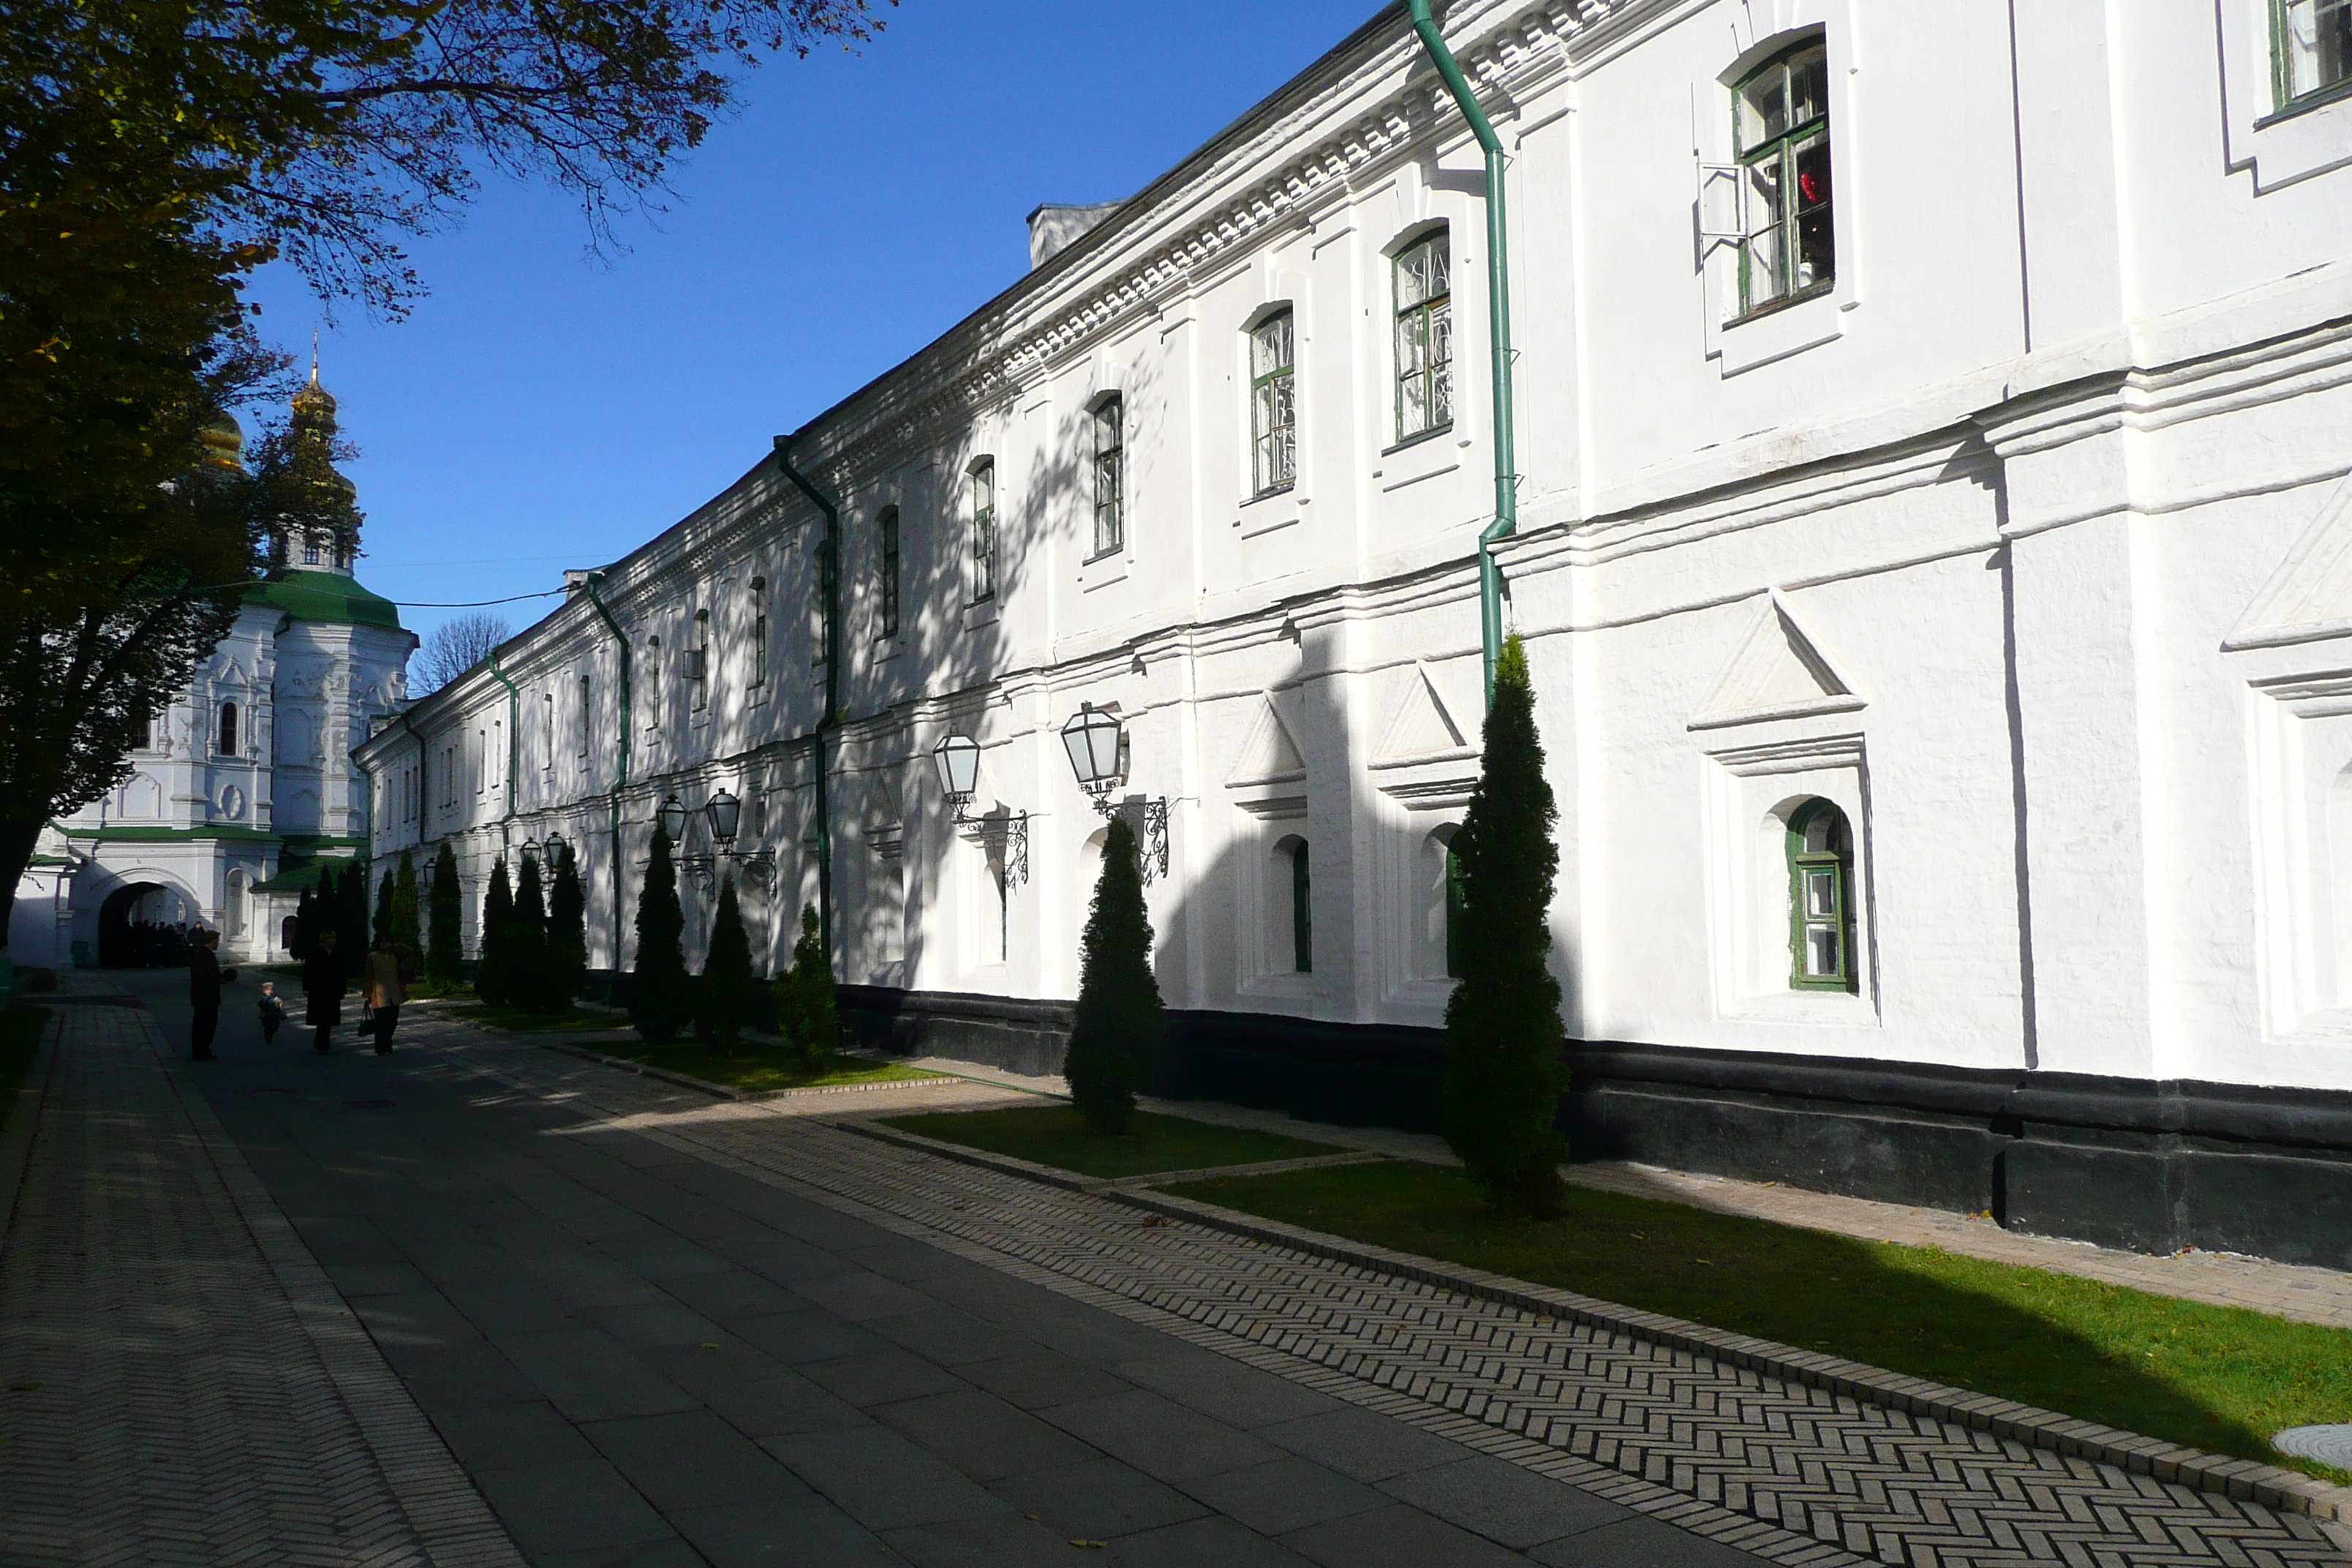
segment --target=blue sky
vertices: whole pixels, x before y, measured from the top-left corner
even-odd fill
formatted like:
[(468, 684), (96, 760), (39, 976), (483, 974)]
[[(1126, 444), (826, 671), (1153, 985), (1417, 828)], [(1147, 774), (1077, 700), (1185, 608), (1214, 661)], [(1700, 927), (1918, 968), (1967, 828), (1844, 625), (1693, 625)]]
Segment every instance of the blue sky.
[[(741, 115), (718, 127), (677, 178), (671, 213), (624, 230), (631, 249), (604, 262), (583, 257), (586, 232), (575, 208), (545, 189), (488, 184), (462, 228), (414, 249), (431, 294), (404, 322), (378, 324), (347, 303), (321, 336), (322, 374), (363, 457), (350, 467), (367, 518), (361, 580), (394, 600), (482, 600), (557, 585), (562, 567), (607, 562), (676, 521), (756, 461), (774, 434), (793, 428), (929, 341), (1026, 270), (1025, 216), (1037, 203), (1115, 200), (1139, 188), (1368, 19), (1381, 0), (1294, 0), (1242, 7), (1181, 0), (1115, 5), (1068, 0), (906, 0), (864, 52), (773, 60), (748, 79)], [(282, 347), (303, 352), (321, 311), (297, 279), (278, 269), (256, 280), (264, 331)], [(422, 634), (455, 612), (404, 608), (404, 621)], [(519, 630), (550, 605), (526, 603), (499, 609)]]

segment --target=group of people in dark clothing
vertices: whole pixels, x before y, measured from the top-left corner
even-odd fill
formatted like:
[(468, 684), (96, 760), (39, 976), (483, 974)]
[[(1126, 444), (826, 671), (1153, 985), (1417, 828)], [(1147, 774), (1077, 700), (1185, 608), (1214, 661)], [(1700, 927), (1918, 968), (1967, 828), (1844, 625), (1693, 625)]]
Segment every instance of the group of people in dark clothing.
[[(302, 966), (305, 1023), (313, 1029), (312, 1048), (320, 1055), (330, 1052), (331, 1031), (341, 1023), (342, 1005), (349, 988), (342, 960), (337, 953), (338, 932), (327, 929), (315, 939)], [(194, 1060), (213, 1060), (223, 985), (236, 982), (236, 970), (218, 963), (219, 932), (199, 929), (189, 932), (187, 956), (194, 1016), (191, 1034)], [(405, 993), (402, 957), (390, 937), (380, 937), (362, 965), (358, 978), (366, 1016), (360, 1033), (373, 1037), (376, 1055), (389, 1054)], [(257, 1002), (264, 1044), (272, 1044), (288, 1014), (273, 983), (264, 983)]]
[(108, 959), (110, 964), (143, 968), (173, 967), (192, 961), (194, 939), (212, 933), (184, 922), (171, 923), (144, 920), (126, 921), (121, 930), (117, 947)]

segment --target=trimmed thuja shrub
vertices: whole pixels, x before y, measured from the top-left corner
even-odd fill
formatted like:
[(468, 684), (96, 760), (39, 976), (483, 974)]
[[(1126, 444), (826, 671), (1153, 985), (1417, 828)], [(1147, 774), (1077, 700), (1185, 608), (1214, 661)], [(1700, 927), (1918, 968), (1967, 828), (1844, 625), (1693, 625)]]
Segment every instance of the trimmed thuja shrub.
[(307, 960), (320, 927), (319, 916), (319, 897), (315, 889), (306, 888), (299, 892), (294, 917), (294, 931), (289, 944), (291, 956), (298, 960)]
[(585, 981), (585, 897), (572, 848), (567, 843), (557, 855), (549, 900), (548, 925), (548, 1000), (555, 1011), (569, 1006), (579, 995)]
[(428, 901), (429, 932), (425, 968), (428, 979), (440, 987), (454, 988), (463, 980), (463, 952), (461, 885), (457, 862), (451, 847), (445, 841), (439, 847), (434, 865)]
[(338, 954), (346, 979), (356, 977), (364, 963), (369, 944), (370, 915), (367, 873), (363, 862), (356, 860), (346, 865), (338, 882), (333, 921), (340, 933)]
[(1452, 847), (1461, 870), (1460, 984), (1448, 1003), (1442, 1127), (1449, 1144), (1492, 1202), (1542, 1215), (1557, 1213), (1562, 1201), (1558, 1166), (1565, 1153), (1554, 1125), (1565, 1083), (1560, 986), (1546, 963), (1551, 942), (1548, 917), (1556, 880), (1559, 853), (1551, 837), (1558, 812), (1545, 775), (1524, 647), (1515, 635), (1500, 650), (1491, 706), (1485, 721), (1483, 770)]
[(732, 1043), (751, 1019), (757, 983), (748, 937), (741, 917), (731, 874), (722, 880), (702, 973), (695, 989), (697, 1031), (720, 1043)]
[(635, 913), (636, 964), (630, 987), (629, 1012), (633, 1025), (647, 1043), (665, 1043), (674, 1038), (693, 1016), (691, 987), (682, 953), (683, 915), (677, 893), (671, 842), (657, 822), (653, 832), (651, 853)]
[(483, 903), (478, 927), (478, 953), (474, 988), (481, 1002), (491, 1006), (507, 1006), (515, 1003), (515, 976), (511, 962), (514, 903), (504, 858), (494, 861)]
[(811, 1060), (831, 1055), (841, 1043), (834, 978), (816, 909), (804, 905), (800, 935), (795, 943), (791, 971), (775, 980), (772, 989), (777, 1004), (778, 1027), (791, 1047)]
[(1090, 1125), (1099, 1131), (1114, 1133), (1126, 1131), (1135, 1110), (1135, 1092), (1148, 1078), (1159, 1053), (1164, 1031), (1163, 1004), (1152, 968), (1153, 935), (1143, 899), (1136, 839), (1131, 826), (1122, 815), (1112, 819), (1104, 842), (1101, 871), (1083, 939), (1081, 984), (1064, 1069), (1073, 1100)]
[(373, 940), (380, 940), (392, 936), (394, 921), (394, 909), (395, 895), (395, 872), (388, 868), (377, 887), (373, 924)]
[(508, 942), (509, 989), (514, 1004), (534, 1012), (558, 1011), (565, 1003), (553, 999), (550, 963), (548, 921), (538, 858), (527, 856), (521, 862)]
[(417, 876), (411, 853), (404, 848), (394, 877), (390, 931), (401, 959), (404, 976), (412, 973), (420, 957), (421, 942)]

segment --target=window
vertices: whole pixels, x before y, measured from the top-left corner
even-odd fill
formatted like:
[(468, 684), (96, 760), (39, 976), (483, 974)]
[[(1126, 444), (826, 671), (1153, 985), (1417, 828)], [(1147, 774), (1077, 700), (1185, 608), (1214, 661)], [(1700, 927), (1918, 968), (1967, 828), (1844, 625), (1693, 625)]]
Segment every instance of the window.
[(1267, 318), (1250, 331), (1251, 347), (1254, 489), (1259, 496), (1289, 488), (1296, 479), (1296, 403), (1294, 318), (1286, 309)]
[(695, 644), (688, 651), (686, 675), (689, 685), (691, 710), (699, 712), (707, 710), (709, 699), (709, 611), (705, 609), (696, 612), (694, 631)]
[(2338, 88), (2352, 73), (2352, 0), (2272, 0), (2275, 106), (2283, 110), (2294, 101)]
[(644, 668), (646, 726), (648, 730), (659, 730), (662, 721), (662, 672), (659, 637), (656, 636), (647, 637)]
[(238, 710), (236, 702), (226, 702), (220, 705), (215, 750), (217, 753), (226, 756), (238, 755)]
[(1122, 489), (1123, 476), (1123, 399), (1116, 394), (1103, 397), (1093, 410), (1095, 512), (1094, 552), (1097, 557), (1118, 551), (1123, 545)]
[(1466, 885), (1462, 862), (1450, 837), (1443, 845), (1444, 902), (1443, 906), (1444, 974), (1449, 980), (1464, 977), (1465, 911), (1466, 908)]
[(898, 508), (885, 509), (878, 521), (878, 637), (893, 638), (898, 636), (900, 618), (900, 524)]
[(1410, 245), (1394, 258), (1396, 318), (1397, 437), (1401, 441), (1449, 426), (1451, 417), (1450, 239), (1442, 229)]
[(576, 738), (578, 754), (585, 756), (588, 752), (591, 720), (591, 681), (589, 676), (583, 674), (577, 679), (578, 728)]
[(542, 716), (541, 754), (542, 773), (551, 773), (554, 767), (556, 752), (557, 711), (555, 693), (551, 688), (542, 693)]
[(995, 480), (992, 458), (982, 458), (971, 468), (971, 511), (970, 541), (972, 562), (972, 601), (976, 603), (992, 599), (995, 595)]
[(812, 665), (822, 667), (829, 658), (830, 616), (829, 612), (834, 584), (832, 543), (829, 540), (819, 539), (813, 544), (811, 554), (814, 590), (809, 602), (809, 629), (813, 649)]
[(1735, 138), (1745, 213), (1739, 269), (1740, 310), (1743, 314), (1827, 287), (1834, 277), (1826, 48), (1818, 36), (1769, 61), (1740, 82), (1734, 91)]
[(318, 565), (321, 556), (316, 537), (306, 533), (304, 541), (303, 558), (305, 565)]
[(1289, 851), (1291, 890), (1291, 928), (1292, 966), (1295, 973), (1307, 973), (1312, 971), (1311, 879), (1308, 845), (1303, 839), (1294, 841)]
[(751, 635), (751, 666), (747, 683), (753, 688), (762, 688), (765, 684), (770, 652), (765, 577), (756, 575), (750, 584), (754, 599)]
[(1816, 798), (1803, 803), (1790, 816), (1786, 840), (1790, 879), (1791, 988), (1801, 990), (1855, 992), (1858, 988), (1853, 956), (1853, 840), (1845, 814), (1831, 802)]

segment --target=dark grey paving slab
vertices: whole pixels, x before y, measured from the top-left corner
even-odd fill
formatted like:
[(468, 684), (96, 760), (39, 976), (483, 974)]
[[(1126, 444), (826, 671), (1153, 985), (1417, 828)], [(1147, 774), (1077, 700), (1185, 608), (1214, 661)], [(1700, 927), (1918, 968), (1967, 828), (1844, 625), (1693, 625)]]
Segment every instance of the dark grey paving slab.
[(499, 1350), (570, 1419), (583, 1422), (693, 1408), (696, 1402), (664, 1378), (633, 1351), (599, 1329), (508, 1335), (497, 1342)]
[(1590, 1493), (1490, 1457), (1475, 1455), (1454, 1463), (1394, 1476), (1380, 1483), (1381, 1490), (1429, 1514), (1518, 1550), (1638, 1518), (1634, 1513)]
[(1524, 1557), (1482, 1537), (1406, 1507), (1393, 1505), (1375, 1511), (1357, 1514), (1285, 1535), (1282, 1542), (1306, 1558), (1328, 1568), (1512, 1568), (1526, 1562)]
[(1342, 1403), (1323, 1394), (1210, 1352), (1187, 1350), (1175, 1353), (1122, 1363), (1115, 1369), (1120, 1376), (1216, 1419), (1245, 1429), (1346, 1409)]
[(726, 1421), (706, 1410), (590, 1423), (582, 1430), (602, 1454), (657, 1510), (673, 1516), (680, 1510), (796, 1496), (810, 1489), (782, 1464)]
[(798, 1292), (820, 1307), (853, 1322), (937, 1310), (937, 1300), (887, 1277), (862, 1268), (807, 1280), (794, 1287)]
[(1024, 1409), (1036, 1409), (1125, 1392), (1135, 1385), (1098, 1367), (1071, 1361), (1034, 1346), (1024, 1352), (1002, 1358), (958, 1365), (957, 1376)]
[(802, 1370), (804, 1376), (851, 1405), (863, 1408), (952, 1391), (961, 1385), (950, 1371), (896, 1346), (808, 1363)]
[(1029, 1472), (992, 1484), (989, 1489), (1017, 1510), (1071, 1538), (1109, 1539), (1207, 1515), (1211, 1510), (1196, 1500), (1117, 1460), (1103, 1458), (1057, 1470)]
[(1211, 1508), (1255, 1531), (1273, 1536), (1389, 1506), (1392, 1500), (1379, 1491), (1302, 1459), (1286, 1458), (1201, 1478), (1184, 1483), (1182, 1490)]
[(680, 1302), (698, 1311), (730, 1321), (808, 1310), (813, 1303), (794, 1290), (747, 1268), (731, 1267), (678, 1278), (667, 1283), (669, 1293)]
[(919, 1568), (1065, 1568), (1087, 1561), (1073, 1550), (1068, 1540), (1051, 1532), (1042, 1522), (1013, 1516), (999, 1516), (943, 1526), (921, 1526), (879, 1532), (881, 1541), (901, 1558)]
[(549, 1404), (534, 1402), (439, 1410), (433, 1415), (434, 1425), (454, 1455), (474, 1472), (595, 1462), (598, 1452), (578, 1427)]
[(894, 1568), (903, 1561), (878, 1539), (821, 1496), (803, 1497), (733, 1504), (684, 1511), (676, 1518), (677, 1526), (712, 1568)]
[(579, 1461), (477, 1472), (477, 1480), (501, 1521), (528, 1557), (662, 1541), (676, 1533), (642, 1495), (608, 1461), (596, 1458)]
[(929, 1304), (923, 1310), (868, 1320), (866, 1326), (875, 1334), (943, 1366), (961, 1367), (968, 1363), (1021, 1354), (1035, 1348), (1034, 1341), (973, 1314), (926, 1299)]
[(1527, 1556), (1551, 1568), (1754, 1568), (1757, 1559), (1750, 1554), (1652, 1519), (1637, 1517), (1532, 1548)]
[(1033, 1471), (1065, 1468), (1096, 1457), (1096, 1449), (1003, 1400), (978, 1389), (960, 1387), (950, 1392), (875, 1407), (871, 1414), (881, 1422), (973, 1479), (985, 1482)]
[(1372, 1412), (1350, 1406), (1259, 1428), (1256, 1436), (1359, 1481), (1376, 1482), (1411, 1471), (1455, 1463), (1469, 1456), (1463, 1447)]
[(1135, 1391), (1049, 1408), (1040, 1413), (1044, 1419), (1145, 1473), (1165, 1481), (1181, 1481), (1282, 1458), (1280, 1452), (1259, 1439), (1145, 1390)]
[(1310, 1560), (1225, 1518), (1205, 1517), (1110, 1542), (1107, 1560), (1119, 1568), (1199, 1568), (1207, 1563), (1220, 1568), (1305, 1568)]
[(889, 1342), (862, 1326), (846, 1321), (819, 1308), (729, 1321), (730, 1331), (784, 1365), (803, 1365), (856, 1354), (874, 1354), (896, 1349)]
[(698, 1346), (646, 1351), (646, 1359), (672, 1383), (751, 1437), (846, 1429), (865, 1425), (869, 1417), (793, 1370), (738, 1342), (723, 1342), (715, 1352)]
[(582, 1552), (543, 1555), (535, 1560), (534, 1568), (708, 1568), (708, 1559), (681, 1539), (673, 1537), (659, 1541), (595, 1548)]
[(877, 1530), (940, 1523), (1007, 1512), (1011, 1505), (898, 1435), (877, 1426), (845, 1432), (764, 1438), (761, 1446), (806, 1483), (863, 1525)]

